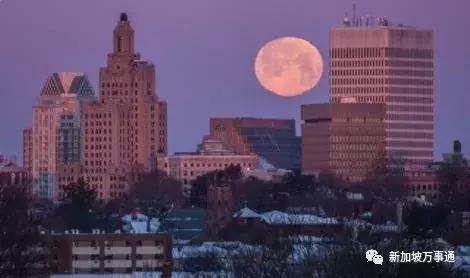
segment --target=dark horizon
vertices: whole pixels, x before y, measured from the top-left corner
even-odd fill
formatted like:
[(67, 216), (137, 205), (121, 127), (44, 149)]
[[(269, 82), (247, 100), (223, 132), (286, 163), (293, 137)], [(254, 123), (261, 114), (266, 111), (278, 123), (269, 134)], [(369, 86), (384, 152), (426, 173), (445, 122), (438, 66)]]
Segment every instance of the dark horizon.
[[(283, 1), (259, 1), (247, 5), (206, 0), (195, 3), (170, 3), (145, 0), (138, 5), (130, 1), (97, 1), (86, 0), (78, 2), (51, 0), (32, 2), (24, 0), (5, 0), (0, 3), (0, 33), (4, 38), (0, 47), (1, 72), (0, 89), (3, 100), (0, 104), (0, 116), (4, 122), (0, 127), (1, 134), (0, 153), (16, 155), (21, 161), (21, 129), (32, 125), (32, 108), (47, 77), (53, 72), (66, 71), (81, 71), (88, 75), (97, 95), (98, 68), (106, 63), (106, 54), (112, 50), (112, 30), (121, 12), (127, 12), (136, 33), (136, 48), (144, 60), (154, 62), (157, 72), (157, 95), (168, 102), (169, 120), (169, 153), (194, 150), (202, 137), (209, 133), (209, 117), (254, 117), (295, 118), (299, 127), (300, 104), (328, 102), (328, 32), (331, 27), (340, 25), (345, 12), (350, 12), (353, 1), (319, 1), (315, 4), (306, 0), (293, 5)], [(379, 3), (371, 0), (356, 1), (359, 15), (369, 14), (388, 17), (394, 24), (401, 23), (434, 30), (436, 71), (435, 158), (440, 159), (442, 153), (451, 151), (453, 139), (461, 140), (464, 153), (470, 142), (470, 127), (458, 126), (470, 113), (465, 105), (470, 99), (465, 93), (470, 89), (470, 82), (464, 72), (470, 68), (470, 39), (460, 36), (466, 33), (467, 19), (466, 12), (470, 6), (466, 0), (457, 0), (450, 3), (430, 3), (424, 0)], [(282, 36), (298, 36), (311, 42), (319, 48), (325, 63), (324, 74), (318, 86), (303, 96), (292, 98), (282, 98), (266, 92), (257, 82), (253, 69), (254, 59), (259, 48), (269, 40)]]

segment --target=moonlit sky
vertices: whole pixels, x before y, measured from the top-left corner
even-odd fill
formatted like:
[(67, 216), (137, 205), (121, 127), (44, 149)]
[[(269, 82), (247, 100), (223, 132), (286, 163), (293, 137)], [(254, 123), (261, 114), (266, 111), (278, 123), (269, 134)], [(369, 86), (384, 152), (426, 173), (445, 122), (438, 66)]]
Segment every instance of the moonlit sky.
[[(112, 32), (121, 11), (126, 11), (136, 32), (136, 47), (144, 59), (154, 62), (157, 69), (158, 95), (169, 103), (169, 152), (194, 150), (196, 145), (209, 130), (209, 118), (215, 116), (245, 116), (291, 118), (299, 120), (300, 104), (328, 101), (328, 66), (324, 70), (324, 74), (318, 86), (303, 96), (292, 98), (281, 98), (264, 90), (257, 81), (253, 69), (254, 59), (260, 47), (272, 39), (283, 36), (294, 36), (304, 38), (317, 46), (327, 63), (329, 27), (341, 24), (345, 12), (351, 10), (352, 0), (267, 0), (245, 1), (198, 0), (194, 1), (172, 0), (5, 0), (0, 2), (0, 153), (17, 155), (20, 159), (21, 147), (21, 129), (31, 125), (32, 107), (48, 75), (58, 71), (81, 71), (86, 73), (96, 89), (98, 80), (98, 67), (106, 63), (106, 55), (112, 49)], [(470, 0), (441, 1), (437, 0), (356, 0), (358, 14), (386, 15), (393, 22), (429, 28), (435, 30), (436, 64), (436, 158), (441, 158), (441, 153), (451, 149), (452, 140), (461, 139), (464, 152), (470, 144), (470, 40), (468, 27), (470, 23)]]

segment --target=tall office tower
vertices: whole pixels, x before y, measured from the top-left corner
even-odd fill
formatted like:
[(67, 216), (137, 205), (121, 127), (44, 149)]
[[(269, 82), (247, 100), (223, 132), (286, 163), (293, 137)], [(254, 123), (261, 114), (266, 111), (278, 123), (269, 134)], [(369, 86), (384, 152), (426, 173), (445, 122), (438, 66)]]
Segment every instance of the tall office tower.
[(32, 149), (33, 145), (32, 140), (32, 128), (26, 128), (24, 129), (23, 130), (23, 167), (31, 176), (32, 166), (32, 154), (33, 150)]
[(386, 19), (380, 18), (378, 25), (371, 26), (372, 20), (365, 19), (366, 26), (361, 25), (357, 19), (353, 19), (353, 25), (346, 17), (345, 26), (331, 29), (330, 36), (330, 102), (339, 103), (349, 102), (372, 103), (386, 103), (386, 147), (389, 158), (397, 158), (404, 162), (408, 169), (419, 168), (433, 161), (433, 150), (434, 134), (433, 130), (434, 116), (434, 57), (433, 34), (432, 30), (424, 30), (401, 25), (391, 27)]
[(44, 199), (56, 199), (58, 192), (58, 183), (57, 168), (71, 164), (79, 163), (80, 155), (80, 110), (84, 103), (94, 100), (94, 92), (86, 76), (81, 73), (67, 72), (55, 73), (48, 78), (43, 88), (37, 103), (33, 108), (33, 121), (32, 134), (29, 139), (26, 133), (24, 145), (28, 145), (27, 140), (32, 140), (32, 147), (28, 147), (32, 152), (32, 176), (34, 187), (34, 191), (37, 196)]
[(212, 118), (210, 121), (210, 136), (216, 139), (223, 141), (226, 148), (238, 154), (256, 154), (264, 159), (271, 164), (278, 168), (289, 169), (300, 169), (300, 138), (296, 136), (295, 121), (287, 119), (270, 119), (248, 118)]
[(134, 51), (134, 32), (126, 15), (122, 13), (113, 34), (113, 52), (108, 54), (107, 65), (100, 69), (100, 101), (83, 106), (83, 142), (84, 146), (82, 160), (84, 168), (84, 174), (90, 185), (97, 190), (99, 198), (106, 199), (122, 196), (128, 188), (130, 182), (129, 175), (134, 169), (151, 171), (156, 164), (157, 155), (167, 153), (167, 107), (165, 102), (158, 99), (155, 92), (155, 66), (148, 62), (140, 60), (140, 55)]
[(302, 105), (301, 111), (302, 125), (302, 173), (306, 175), (317, 175), (323, 172), (328, 172), (342, 178), (344, 182), (361, 182), (377, 167), (379, 160), (383, 157), (385, 149), (385, 104), (353, 103), (328, 103), (326, 104), (316, 104)]

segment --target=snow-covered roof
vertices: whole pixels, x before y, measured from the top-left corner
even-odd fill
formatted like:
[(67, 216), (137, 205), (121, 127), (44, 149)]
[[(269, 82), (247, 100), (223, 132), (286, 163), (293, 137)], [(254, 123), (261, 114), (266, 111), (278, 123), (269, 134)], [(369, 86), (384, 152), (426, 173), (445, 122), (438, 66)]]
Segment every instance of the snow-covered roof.
[(139, 213), (135, 213), (131, 214), (128, 214), (122, 217), (121, 219), (122, 221), (127, 223), (132, 222), (144, 222), (148, 221), (148, 217), (146, 215)]
[(259, 167), (264, 170), (273, 171), (277, 170), (277, 168), (273, 165), (270, 163), (265, 159), (261, 157), (259, 159)]
[(293, 225), (297, 224), (304, 225), (335, 225), (340, 224), (338, 220), (334, 218), (325, 218), (314, 215), (304, 214), (289, 214), (284, 212), (276, 211), (271, 211), (269, 212), (263, 213), (261, 217), (263, 221), (267, 223), (273, 225)]
[(160, 221), (156, 218), (151, 218), (148, 225), (149, 218), (145, 215), (140, 213), (136, 213), (134, 214), (129, 214), (122, 217), (121, 219), (124, 223), (123, 228), (124, 231), (130, 233), (138, 233), (136, 234), (145, 233), (154, 233), (158, 231), (161, 225)]
[(261, 215), (255, 212), (247, 207), (245, 207), (240, 210), (234, 213), (233, 216), (235, 218), (260, 218), (261, 216)]
[(126, 226), (127, 231), (131, 233), (136, 233), (138, 234), (151, 232), (149, 233), (154, 233), (158, 231), (160, 226), (160, 222), (157, 219), (153, 218), (150, 223), (150, 230), (149, 232), (147, 228), (148, 224), (145, 222), (131, 222)]

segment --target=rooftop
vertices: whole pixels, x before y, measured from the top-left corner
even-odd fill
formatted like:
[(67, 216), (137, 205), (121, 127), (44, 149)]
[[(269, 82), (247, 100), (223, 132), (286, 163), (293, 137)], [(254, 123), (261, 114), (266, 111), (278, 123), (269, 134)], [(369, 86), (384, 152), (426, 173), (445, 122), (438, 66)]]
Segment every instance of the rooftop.
[(341, 223), (335, 218), (327, 217), (323, 217), (312, 214), (295, 214), (278, 211), (275, 210), (259, 214), (252, 210), (247, 207), (245, 207), (240, 210), (234, 213), (233, 216), (235, 218), (259, 218), (266, 223), (270, 225), (337, 225)]
[(240, 210), (234, 213), (233, 216), (235, 218), (261, 218), (261, 215), (255, 212), (247, 207), (245, 207)]
[(92, 87), (87, 77), (83, 73), (79, 72), (61, 72), (55, 73), (49, 76), (41, 92), (41, 96), (49, 96), (70, 95), (74, 95), (83, 97), (88, 96), (94, 96), (94, 92)]
[(163, 221), (163, 229), (166, 230), (173, 235), (174, 238), (180, 240), (190, 240), (200, 235), (203, 231), (207, 215), (207, 211), (203, 209), (194, 208), (192, 209), (175, 209), (171, 211)]

